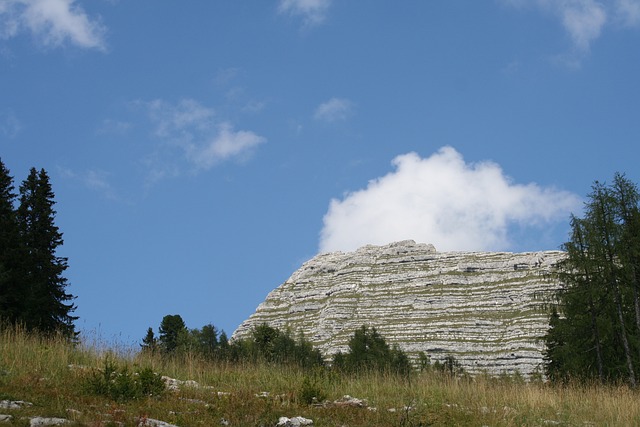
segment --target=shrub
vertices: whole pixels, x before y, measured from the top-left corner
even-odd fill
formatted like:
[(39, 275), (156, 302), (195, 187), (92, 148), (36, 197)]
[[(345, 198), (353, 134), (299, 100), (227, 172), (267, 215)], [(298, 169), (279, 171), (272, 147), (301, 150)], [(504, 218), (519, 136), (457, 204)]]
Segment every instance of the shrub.
[(136, 369), (132, 372), (126, 367), (119, 368), (115, 362), (109, 357), (106, 357), (104, 361), (104, 368), (94, 371), (85, 379), (85, 388), (87, 392), (97, 395), (107, 397), (115, 401), (122, 402), (145, 397), (154, 396), (161, 396), (165, 390), (165, 385), (160, 375), (155, 373), (149, 368)]
[(302, 403), (309, 405), (315, 403), (320, 403), (327, 399), (327, 394), (323, 386), (323, 376), (324, 372), (316, 368), (311, 375), (305, 375), (299, 390), (298, 391), (298, 400)]

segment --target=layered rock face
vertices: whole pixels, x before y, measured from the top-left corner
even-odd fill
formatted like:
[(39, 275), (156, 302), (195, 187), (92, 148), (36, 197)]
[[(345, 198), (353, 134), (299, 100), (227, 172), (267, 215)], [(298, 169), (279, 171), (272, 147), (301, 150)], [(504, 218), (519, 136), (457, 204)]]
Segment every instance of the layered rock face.
[(348, 351), (347, 343), (356, 329), (364, 325), (374, 326), (390, 344), (397, 344), (414, 359), (423, 351), (434, 361), (453, 355), (470, 373), (487, 372), (491, 374), (516, 373), (528, 376), (542, 367), (543, 338), (548, 328), (548, 313), (543, 306), (550, 293), (558, 288), (559, 283), (552, 273), (557, 263), (566, 256), (560, 251), (517, 253), (473, 252), (437, 252), (432, 245), (404, 241), (383, 246), (366, 246), (354, 252), (321, 254), (308, 261), (283, 284), (270, 293), (254, 314), (235, 331), (233, 338), (248, 337), (253, 327), (265, 323), (279, 329), (288, 329), (295, 334), (301, 333), (328, 357), (339, 351)]

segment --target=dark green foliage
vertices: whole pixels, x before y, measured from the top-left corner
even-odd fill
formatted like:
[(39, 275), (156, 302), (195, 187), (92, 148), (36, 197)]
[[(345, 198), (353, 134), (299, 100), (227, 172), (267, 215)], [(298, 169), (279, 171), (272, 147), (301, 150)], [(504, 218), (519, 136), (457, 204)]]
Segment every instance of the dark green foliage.
[(328, 374), (325, 370), (315, 369), (312, 372), (304, 377), (298, 393), (298, 400), (302, 403), (309, 405), (324, 402), (328, 396), (324, 386), (325, 378)]
[(296, 339), (291, 336), (289, 332), (283, 332), (264, 324), (253, 329), (251, 338), (230, 342), (224, 330), (219, 333), (213, 324), (204, 325), (201, 329), (188, 329), (180, 315), (168, 315), (163, 317), (159, 328), (160, 336), (156, 339), (152, 328), (148, 328), (147, 332), (141, 343), (142, 351), (153, 351), (157, 348), (165, 355), (180, 355), (189, 352), (210, 360), (238, 362), (261, 362), (296, 365), (305, 368), (311, 368), (325, 365), (320, 352), (301, 336)]
[(19, 208), (13, 209), (16, 196), (13, 192), (13, 182), (6, 167), (0, 162), (0, 317), (12, 324), (23, 324), (28, 330), (48, 334), (60, 333), (68, 337), (75, 337), (75, 328), (73, 322), (78, 318), (71, 315), (76, 307), (71, 301), (76, 298), (66, 292), (67, 279), (62, 275), (67, 268), (67, 259), (56, 255), (58, 247), (63, 244), (62, 235), (55, 223), (54, 194), (46, 171), (32, 168), (27, 178), (19, 188)]
[(235, 357), (253, 360), (259, 360), (271, 363), (290, 364), (294, 364), (306, 368), (310, 368), (316, 366), (321, 366), (324, 364), (321, 353), (312, 347), (312, 345), (301, 336), (297, 340), (293, 338), (289, 332), (284, 332), (277, 329), (273, 328), (266, 324), (262, 324), (254, 328), (251, 339), (235, 342), (231, 346), (231, 350)]
[(219, 345), (218, 340), (218, 333), (214, 325), (210, 324), (203, 326), (201, 330), (196, 330), (195, 335), (197, 338), (197, 344), (199, 351), (203, 354), (207, 356), (213, 356), (217, 349)]
[(422, 351), (418, 353), (418, 362), (419, 370), (422, 372), (430, 369), (431, 365), (431, 362), (430, 357), (424, 352)]
[(19, 307), (21, 296), (17, 278), (16, 265), (19, 259), (20, 239), (18, 226), (14, 208), (16, 196), (14, 192), (13, 179), (0, 158), (0, 318), (14, 324), (20, 316)]
[(556, 294), (557, 302), (550, 317), (550, 328), (546, 338), (545, 371), (550, 380), (563, 381), (571, 378), (612, 382), (624, 381), (635, 388), (640, 361), (640, 212), (639, 205), (640, 198), (636, 186), (620, 174), (616, 174), (611, 186), (596, 182), (585, 206), (585, 218), (571, 218), (571, 239), (562, 246), (567, 252), (567, 258), (560, 266), (558, 275), (564, 287)]
[(436, 361), (431, 367), (432, 371), (440, 372), (452, 376), (465, 376), (466, 372), (458, 360), (452, 355), (447, 355), (442, 362)]
[(107, 397), (118, 402), (124, 402), (136, 399), (154, 396), (159, 398), (165, 391), (165, 385), (160, 375), (155, 373), (149, 368), (136, 369), (133, 373), (126, 367), (118, 367), (112, 359), (107, 357), (104, 362), (104, 366), (101, 370), (95, 371), (85, 379), (84, 387), (88, 393)]
[(355, 331), (354, 335), (350, 340), (348, 345), (349, 349), (348, 353), (344, 354), (339, 353), (334, 356), (333, 365), (338, 370), (355, 373), (372, 371), (387, 372), (406, 375), (410, 373), (411, 367), (409, 360), (405, 353), (396, 346), (390, 348), (385, 339), (379, 334), (375, 328), (369, 328), (364, 325)]
[(158, 345), (158, 341), (155, 336), (153, 329), (149, 327), (145, 336), (142, 341), (141, 347), (143, 351), (154, 353), (157, 349)]
[(164, 316), (160, 325), (159, 330), (160, 335), (159, 342), (162, 350), (166, 353), (170, 353), (174, 352), (182, 345), (186, 344), (188, 337), (188, 330), (181, 316), (176, 314), (177, 315), (168, 315)]

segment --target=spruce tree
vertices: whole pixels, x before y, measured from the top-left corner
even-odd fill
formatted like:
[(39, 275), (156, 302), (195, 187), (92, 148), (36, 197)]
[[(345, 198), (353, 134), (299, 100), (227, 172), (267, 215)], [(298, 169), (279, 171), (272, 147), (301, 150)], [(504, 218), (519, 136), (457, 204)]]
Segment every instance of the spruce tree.
[(143, 352), (144, 351), (145, 351), (153, 353), (156, 351), (157, 347), (157, 340), (154, 333), (153, 328), (149, 327), (145, 336), (142, 341), (141, 347)]
[(0, 321), (15, 323), (19, 313), (19, 304), (22, 300), (20, 293), (19, 278), (16, 271), (16, 263), (20, 258), (19, 253), (20, 241), (14, 203), (17, 196), (14, 192), (13, 178), (0, 158)]
[(68, 266), (66, 258), (57, 256), (56, 251), (63, 243), (62, 235), (55, 223), (54, 196), (48, 175), (44, 169), (37, 171), (32, 167), (27, 178), (20, 187), (20, 202), (17, 212), (17, 218), (21, 241), (24, 248), (24, 256), (18, 267), (23, 280), (21, 293), (25, 299), (20, 319), (28, 329), (39, 331), (46, 334), (59, 333), (72, 338), (75, 334), (74, 322), (77, 318), (71, 314), (76, 308), (71, 301), (76, 298), (65, 291), (69, 281), (62, 275)]

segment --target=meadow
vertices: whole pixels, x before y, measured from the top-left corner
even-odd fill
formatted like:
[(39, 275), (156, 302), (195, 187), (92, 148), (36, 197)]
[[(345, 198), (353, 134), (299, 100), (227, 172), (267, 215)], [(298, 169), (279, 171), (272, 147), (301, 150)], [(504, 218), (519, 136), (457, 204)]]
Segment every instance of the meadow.
[[(5, 328), (0, 333), (0, 401), (25, 401), (33, 404), (14, 409), (0, 409), (0, 414), (12, 415), (5, 425), (28, 426), (30, 416), (66, 418), (71, 426), (128, 426), (153, 425), (152, 419), (178, 426), (275, 426), (280, 418), (301, 416), (313, 420), (315, 426), (540, 426), (559, 425), (563, 426), (640, 425), (640, 393), (625, 386), (572, 384), (556, 385), (540, 382), (526, 382), (519, 378), (457, 377), (431, 371), (415, 373), (408, 377), (378, 374), (344, 375), (322, 369), (308, 370), (275, 364), (214, 362), (189, 353), (172, 357), (83, 343), (71, 344), (63, 338), (45, 338), (14, 328)], [(156, 386), (160, 376), (176, 379), (173, 389)], [(362, 405), (345, 403), (345, 394), (364, 401)], [(151, 388), (139, 389), (144, 377)]]

